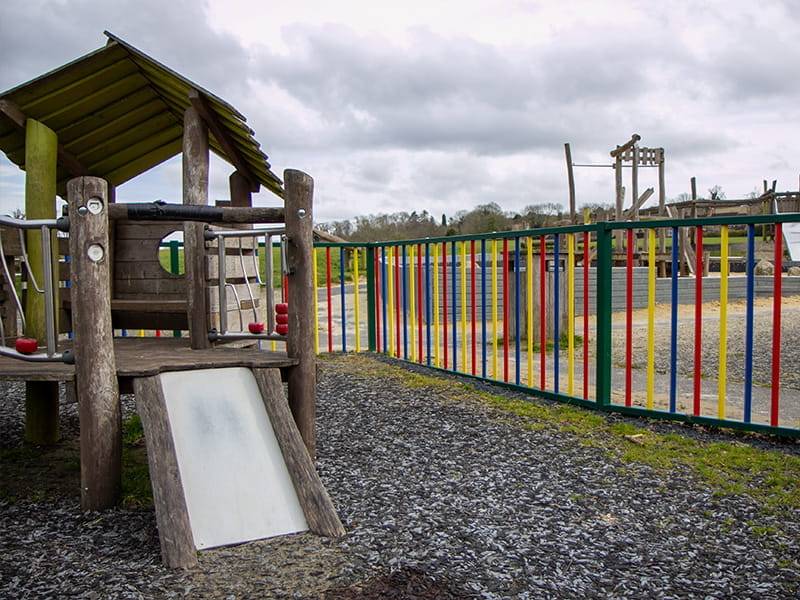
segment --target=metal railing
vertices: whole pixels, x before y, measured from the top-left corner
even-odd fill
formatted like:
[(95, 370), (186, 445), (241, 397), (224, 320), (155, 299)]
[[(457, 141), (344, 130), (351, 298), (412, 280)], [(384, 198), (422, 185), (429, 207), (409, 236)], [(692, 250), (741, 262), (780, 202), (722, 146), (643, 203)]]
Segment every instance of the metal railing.
[[(281, 241), (280, 250), (282, 272), (286, 274), (288, 270), (286, 258), (285, 230), (282, 226), (252, 229), (233, 229), (229, 230), (215, 229), (206, 230), (205, 236), (208, 241), (216, 240), (218, 249), (218, 282), (219, 330), (209, 332), (209, 339), (213, 341), (222, 340), (231, 340), (254, 339), (276, 341), (286, 341), (286, 336), (275, 333), (274, 288), (273, 280), (274, 264), (271, 250), (265, 252), (266, 265), (267, 331), (263, 333), (253, 333), (244, 331), (244, 320), (238, 291), (234, 285), (227, 282), (226, 248), (225, 239), (239, 239), (239, 259), (255, 321), (259, 320), (257, 308), (246, 267), (242, 243), (243, 238), (253, 238), (258, 245), (258, 237), (263, 237), (265, 249), (273, 247), (272, 237), (279, 237)], [(239, 313), (240, 331), (234, 332), (228, 330), (227, 295), (229, 287), (235, 296), (236, 304)], [(258, 284), (263, 285), (257, 253), (253, 251), (252, 256), (255, 276)]]
[[(781, 348), (800, 341), (786, 338), (781, 326), (782, 295), (800, 292), (800, 287), (782, 276), (784, 223), (800, 223), (800, 213), (789, 214), (602, 223), (506, 232), (369, 243), (315, 243), (315, 284), (317, 295), (315, 334), (317, 351), (374, 351), (407, 361), (560, 401), (611, 412), (796, 436), (800, 435), (800, 391), (787, 386), (781, 371)], [(774, 230), (774, 240), (767, 250), (775, 266), (775, 275), (755, 276), (756, 232), (758, 228)], [(704, 278), (709, 233), (720, 250), (720, 274)], [(728, 265), (731, 245), (738, 242), (744, 249), (746, 268), (742, 276), (731, 275)], [(770, 347), (754, 348), (755, 330), (770, 327)], [(742, 289), (742, 305), (729, 306), (729, 284)], [(714, 340), (704, 336), (704, 321), (715, 322), (706, 332), (720, 338), (719, 348), (705, 356)], [(755, 357), (768, 353), (770, 366), (754, 369)], [(734, 323), (744, 331), (742, 338), (728, 336), (728, 327)], [(755, 302), (757, 295), (770, 296), (771, 310)], [(678, 338), (693, 351), (681, 354)], [(718, 299), (718, 306), (703, 305), (703, 299)], [(631, 275), (646, 273), (646, 284)], [(729, 376), (734, 361), (739, 378)], [(338, 307), (331, 291), (338, 286)], [(634, 291), (643, 308), (633, 305)], [(694, 310), (678, 310), (681, 302)]]
[[(44, 353), (36, 353), (26, 354), (5, 346), (7, 339), (5, 328), (0, 318), (0, 355), (30, 362), (71, 362), (73, 356), (68, 352), (62, 353), (58, 352), (55, 306), (55, 289), (53, 277), (52, 250), (51, 234), (54, 230), (67, 231), (70, 223), (67, 218), (53, 219), (18, 219), (6, 216), (0, 216), (0, 225), (18, 230), (21, 253), (20, 260), (26, 271), (28, 280), (27, 293), (43, 294), (44, 303), (45, 339), (46, 345)], [(26, 330), (28, 323), (18, 289), (15, 274), (9, 266), (3, 246), (2, 233), (0, 231), (0, 265), (10, 293), (17, 309), (23, 332)], [(42, 287), (38, 285), (29, 259), (24, 232), (28, 230), (39, 230), (41, 239), (42, 269), (43, 280)]]

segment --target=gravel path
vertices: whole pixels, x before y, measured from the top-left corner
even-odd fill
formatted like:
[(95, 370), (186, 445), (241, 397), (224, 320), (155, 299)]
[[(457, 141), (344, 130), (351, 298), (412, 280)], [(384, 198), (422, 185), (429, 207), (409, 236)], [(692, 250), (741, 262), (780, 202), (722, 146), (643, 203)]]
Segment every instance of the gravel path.
[[(800, 390), (800, 372), (796, 367), (800, 362), (800, 298), (784, 298), (781, 313), (781, 386)], [(771, 380), (772, 358), (772, 300), (761, 298), (755, 303), (754, 324), (753, 379), (755, 385), (769, 385)], [(730, 303), (728, 310), (727, 357), (728, 379), (740, 382), (744, 379), (745, 308), (743, 302)], [(703, 305), (702, 337), (702, 364), (704, 376), (717, 377), (720, 350), (719, 303), (711, 302)], [(695, 331), (693, 311), (681, 306), (678, 335), (678, 371), (682, 376), (691, 377), (693, 373), (694, 335)], [(670, 325), (667, 306), (658, 306), (655, 331), (655, 365), (658, 372), (669, 373)], [(636, 311), (634, 318), (633, 349), (633, 368), (646, 368), (647, 342), (646, 311)], [(613, 355), (617, 363), (624, 360), (624, 330), (615, 329), (613, 336)], [(624, 318), (623, 314), (614, 315), (618, 321)]]
[[(349, 357), (323, 361), (319, 395), (319, 470), (349, 533), (343, 540), (331, 541), (304, 534), (201, 553), (201, 567), (193, 573), (170, 572), (161, 567), (152, 510), (116, 510), (101, 514), (80, 514), (75, 497), (39, 502), (0, 503), (0, 597), (276, 597), (317, 598), (325, 591), (392, 570), (414, 569), (467, 595), (485, 598), (643, 598), (796, 598), (800, 584), (800, 513), (791, 510), (769, 515), (747, 496), (720, 497), (682, 468), (665, 475), (643, 465), (626, 465), (570, 434), (549, 426), (526, 430), (519, 420), (468, 399), (454, 399), (446, 386), (426, 390), (369, 374), (373, 358)], [(0, 425), (5, 449), (14, 444), (11, 421), (19, 418), (13, 389), (0, 397)], [(660, 430), (686, 433), (686, 429), (660, 423)], [(798, 445), (775, 445), (777, 451), (798, 452)], [(775, 529), (772, 535), (756, 535), (754, 527)]]

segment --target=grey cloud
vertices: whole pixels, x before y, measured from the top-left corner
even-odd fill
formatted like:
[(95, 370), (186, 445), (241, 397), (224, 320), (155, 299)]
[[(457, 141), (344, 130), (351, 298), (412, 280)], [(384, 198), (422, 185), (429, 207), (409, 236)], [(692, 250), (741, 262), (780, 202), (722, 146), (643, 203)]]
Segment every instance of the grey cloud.
[(105, 44), (104, 30), (109, 30), (162, 62), (222, 95), (244, 77), (248, 65), (246, 52), (233, 37), (213, 31), (207, 23), (202, 4), (188, 0), (145, 0), (134, 3), (118, 2), (97, 3), (91, 0), (72, 0), (63, 3), (31, 0), (5, 0), (0, 8), (0, 53), (4, 58), (0, 78), (0, 89), (7, 89)]
[[(567, 139), (588, 144), (608, 144), (607, 130), (618, 125), (620, 111), (649, 123), (654, 118), (636, 104), (658, 83), (659, 74), (671, 65), (691, 60), (690, 52), (667, 34), (632, 35), (610, 30), (604, 39), (565, 40), (556, 47), (542, 44), (502, 49), (465, 38), (445, 38), (424, 30), (414, 30), (408, 49), (378, 37), (358, 35), (344, 26), (311, 27), (295, 26), (287, 29), (285, 36), (291, 52), (281, 54), (261, 49), (253, 76), (279, 86), (326, 122), (326, 131), (317, 143), (351, 147), (467, 150), (479, 154), (504, 155), (556, 148)], [(282, 133), (287, 124), (269, 123), (281, 143), (310, 143)]]

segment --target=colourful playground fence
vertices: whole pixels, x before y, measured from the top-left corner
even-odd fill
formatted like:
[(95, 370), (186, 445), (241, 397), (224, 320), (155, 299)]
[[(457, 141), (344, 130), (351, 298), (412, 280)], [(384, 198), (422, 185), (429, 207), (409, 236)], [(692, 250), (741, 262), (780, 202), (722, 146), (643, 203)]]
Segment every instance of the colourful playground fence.
[[(315, 243), (315, 280), (317, 287), (316, 348), (321, 352), (366, 350), (559, 401), (617, 413), (796, 436), (800, 435), (796, 412), (788, 411), (781, 401), (781, 314), (783, 246), (782, 224), (800, 222), (800, 214), (604, 223), (476, 235), (370, 243)], [(756, 310), (756, 230), (773, 232), (775, 273), (770, 279), (772, 311), (760, 312), (771, 321), (770, 387), (754, 381), (754, 337)], [(712, 283), (719, 302), (719, 353), (713, 364), (703, 365), (704, 286)], [(733, 233), (745, 249), (744, 315), (729, 315), (730, 246)], [(704, 232), (719, 244), (719, 283), (708, 277), (677, 277), (684, 259), (680, 241), (694, 237), (692, 270), (702, 273), (705, 261)], [(646, 301), (635, 307), (635, 270), (646, 271)], [(728, 378), (729, 352), (744, 364), (740, 382)], [(728, 339), (728, 322), (742, 316), (745, 339)], [(679, 348), (679, 340), (694, 346), (689, 356)], [(668, 351), (656, 351), (656, 339), (662, 337)], [(679, 297), (695, 310), (680, 311)], [(657, 303), (657, 289), (670, 292)], [(670, 273), (658, 279), (657, 267)]]

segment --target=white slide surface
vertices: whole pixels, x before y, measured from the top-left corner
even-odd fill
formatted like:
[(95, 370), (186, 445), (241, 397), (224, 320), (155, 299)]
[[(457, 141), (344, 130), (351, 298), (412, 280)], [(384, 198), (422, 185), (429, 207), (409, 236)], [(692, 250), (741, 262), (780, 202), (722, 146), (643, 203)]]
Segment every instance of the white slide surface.
[(193, 536), (197, 550), (308, 530), (308, 526), (252, 372), (246, 368), (213, 369), (164, 373), (160, 375)]

